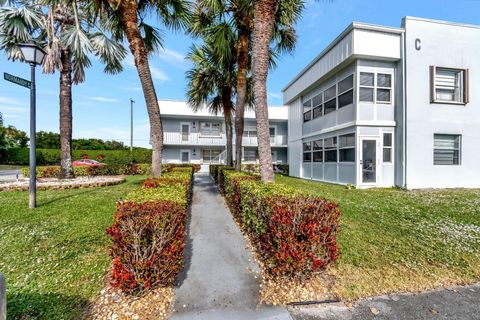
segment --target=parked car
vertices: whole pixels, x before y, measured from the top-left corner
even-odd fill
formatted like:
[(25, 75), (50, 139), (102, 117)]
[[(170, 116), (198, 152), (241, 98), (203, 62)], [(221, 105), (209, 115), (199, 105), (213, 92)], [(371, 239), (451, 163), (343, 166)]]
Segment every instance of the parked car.
[(83, 159), (79, 160), (73, 161), (72, 165), (75, 167), (82, 166), (86, 166), (93, 167), (102, 166), (106, 164), (99, 162), (95, 160), (87, 159)]

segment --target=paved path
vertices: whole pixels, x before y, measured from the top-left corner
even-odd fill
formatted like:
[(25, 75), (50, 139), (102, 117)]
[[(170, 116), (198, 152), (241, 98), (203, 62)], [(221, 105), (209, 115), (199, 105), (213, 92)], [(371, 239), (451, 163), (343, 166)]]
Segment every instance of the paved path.
[(255, 277), (258, 266), (254, 263), (243, 236), (233, 220), (230, 213), (226, 207), (224, 201), (209, 175), (195, 173), (193, 199), (191, 210), (191, 219), (189, 223), (189, 239), (187, 243), (184, 273), (180, 275), (175, 291), (174, 307), (175, 312), (170, 319), (206, 319), (210, 320), (221, 319), (237, 320), (252, 319), (267, 319), (276, 320), (291, 319), (285, 308), (262, 306), (257, 308), (259, 281)]
[(337, 303), (296, 307), (290, 307), (289, 310), (295, 320), (361, 320), (372, 319), (405, 320), (429, 320), (433, 319), (438, 320), (480, 320), (480, 284), (476, 285), (446, 289), (442, 289), (416, 294), (402, 294), (383, 296), (358, 301), (350, 309), (342, 303)]
[(0, 182), (4, 182), (15, 181), (18, 179), (16, 178), (22, 178), (21, 170), (0, 170)]

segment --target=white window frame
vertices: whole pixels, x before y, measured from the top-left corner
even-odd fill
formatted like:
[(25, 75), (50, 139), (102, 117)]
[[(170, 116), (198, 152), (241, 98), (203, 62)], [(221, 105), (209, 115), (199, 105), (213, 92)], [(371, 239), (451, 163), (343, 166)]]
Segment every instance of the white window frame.
[[(247, 163), (256, 163), (258, 159), (258, 150), (256, 149), (252, 149), (250, 148), (246, 150), (244, 148), (242, 155), (243, 153), (243, 161)], [(254, 161), (248, 160), (247, 161), (246, 154), (251, 152), (255, 152), (255, 159)]]
[[(338, 153), (337, 157), (338, 163), (355, 163), (356, 161), (356, 146), (357, 136), (355, 132), (352, 132), (348, 133), (342, 134), (337, 137), (337, 141)], [(345, 149), (353, 149), (354, 151), (354, 155), (355, 159), (352, 161), (342, 161), (340, 155), (340, 150), (344, 150)], [(340, 144), (341, 139), (339, 138), (347, 135), (353, 135), (354, 142), (353, 146), (345, 146), (343, 148)]]
[[(382, 163), (384, 164), (388, 164), (390, 165), (394, 163), (394, 133), (392, 132), (382, 132)], [(391, 146), (385, 146), (384, 143), (384, 138), (385, 134), (390, 134), (391, 136)], [(390, 153), (391, 157), (390, 161), (385, 161), (383, 151), (384, 153), (384, 149), (390, 149)]]
[[(447, 166), (461, 166), (462, 164), (462, 134), (454, 133), (434, 133), (433, 136), (433, 165), (442, 167)], [(455, 136), (459, 136), (458, 157), (458, 163), (456, 164), (436, 164), (435, 161), (435, 135)]]
[[(360, 85), (360, 80), (358, 80), (358, 103), (375, 104), (388, 105), (392, 105), (394, 100), (394, 72), (388, 71), (380, 71), (358, 70), (358, 79), (361, 79), (361, 73), (368, 73), (374, 75), (374, 81), (373, 86)], [(391, 79), (391, 87), (378, 87), (378, 74), (390, 75)], [(361, 88), (373, 89), (373, 101), (360, 101), (360, 94)], [(377, 89), (386, 90), (390, 90), (390, 101), (377, 101)]]
[[(352, 103), (348, 105), (343, 106), (342, 108), (349, 106), (354, 104), (355, 102), (355, 76), (353, 73), (344, 77), (338, 81), (337, 82), (337, 106), (336, 110), (338, 111), (340, 109), (340, 96), (352, 91), (352, 97), (353, 95)], [(352, 77), (352, 87), (342, 92), (340, 92), (340, 90), (339, 86), (340, 82), (350, 77), (351, 77)]]
[[(223, 130), (222, 122), (216, 121), (200, 121), (199, 124), (199, 131), (200, 137), (213, 138), (221, 138), (222, 136), (222, 128)], [(217, 135), (213, 135), (209, 134), (207, 135), (202, 132), (202, 124), (207, 124), (207, 122), (210, 126), (210, 131), (211, 133), (212, 124), (219, 124), (219, 134)]]
[[(439, 66), (430, 66), (430, 103), (444, 104), (465, 105), (469, 103), (469, 69), (455, 68)], [(436, 83), (437, 69), (447, 70), (460, 73), (460, 91), (461, 101), (457, 101), (445, 100), (437, 99), (437, 92), (436, 94), (437, 87)]]
[[(180, 141), (183, 142), (188, 142), (190, 140), (191, 128), (190, 122), (181, 122), (180, 125)], [(184, 125), (188, 125), (188, 138), (187, 140), (183, 140), (183, 127)]]
[[(302, 141), (302, 163), (312, 163), (313, 159), (312, 150), (312, 145), (313, 145), (312, 141)], [(305, 153), (310, 153), (310, 159), (309, 161), (305, 161), (304, 154), (307, 154)], [(310, 150), (305, 151), (304, 146), (304, 144), (310, 144)]]
[[(269, 128), (269, 133), (270, 143), (272, 144), (276, 144), (277, 130), (277, 125), (270, 125)], [(272, 129), (274, 129), (274, 134), (272, 137), (270, 134), (270, 129), (274, 128)]]
[[(189, 149), (180, 149), (179, 154), (179, 163), (191, 163), (191, 150)], [(188, 153), (188, 162), (183, 162), (182, 159), (182, 154), (184, 153)]]

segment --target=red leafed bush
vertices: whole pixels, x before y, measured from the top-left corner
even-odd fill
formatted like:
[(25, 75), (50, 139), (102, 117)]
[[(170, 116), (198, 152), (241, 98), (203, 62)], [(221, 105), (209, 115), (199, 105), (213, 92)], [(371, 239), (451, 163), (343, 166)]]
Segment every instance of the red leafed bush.
[(127, 293), (141, 293), (151, 288), (161, 285), (171, 285), (183, 266), (183, 255), (185, 240), (185, 228), (186, 210), (184, 206), (171, 201), (153, 201), (140, 204), (128, 201), (117, 205), (117, 212), (114, 218), (114, 224), (107, 229), (107, 233), (113, 238), (113, 243), (110, 249), (113, 260), (112, 285)]
[(250, 234), (268, 272), (273, 275), (304, 276), (316, 271), (324, 269), (339, 257), (339, 247), (336, 241), (339, 228), (339, 222), (340, 212), (337, 203), (312, 195), (305, 195), (302, 190), (279, 184), (265, 184), (260, 181), (258, 176), (232, 171), (225, 167), (220, 167), (213, 171), (216, 175), (219, 183), (233, 214), (237, 217), (244, 231)]

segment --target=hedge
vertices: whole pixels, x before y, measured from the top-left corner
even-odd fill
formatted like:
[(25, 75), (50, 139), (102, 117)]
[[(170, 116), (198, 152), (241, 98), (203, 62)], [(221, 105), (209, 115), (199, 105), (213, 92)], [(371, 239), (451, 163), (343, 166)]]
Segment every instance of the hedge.
[[(92, 167), (83, 166), (79, 167), (73, 167), (75, 177), (76, 176), (100, 176), (123, 175), (148, 175), (152, 173), (150, 164), (118, 164), (116, 165), (108, 165)], [(55, 178), (59, 176), (60, 172), (60, 166), (36, 166), (36, 174), (37, 178)], [(161, 169), (165, 172), (172, 170), (178, 170), (184, 168), (188, 171), (193, 168), (196, 172), (200, 170), (200, 165), (178, 164), (163, 164)], [(29, 168), (22, 168), (22, 175), (29, 178)]]
[[(288, 175), (289, 173), (289, 165), (287, 164), (273, 164), (273, 169), (275, 173), (279, 173), (281, 174)], [(259, 173), (259, 164), (242, 164), (242, 171), (244, 171), (250, 173)]]
[[(128, 164), (132, 162), (137, 163), (151, 163), (152, 159), (152, 149), (134, 148), (131, 156), (130, 150), (73, 150), (72, 153), (73, 160), (78, 160), (86, 157), (108, 164)], [(29, 165), (29, 148), (12, 148), (5, 150), (0, 150), (0, 164), (21, 165)], [(56, 165), (60, 164), (60, 149), (37, 149), (36, 151), (37, 165)]]
[(339, 257), (339, 247), (336, 240), (339, 228), (339, 222), (340, 212), (337, 203), (329, 201), (314, 195), (306, 194), (296, 188), (285, 185), (272, 183), (267, 184), (260, 181), (257, 175), (237, 172), (228, 167), (223, 166), (211, 168), (212, 177), (217, 179), (220, 190), (225, 197), (232, 213), (240, 223), (243, 230), (250, 235), (268, 273), (273, 275), (304, 276), (325, 268)]
[(107, 234), (111, 236), (113, 242), (110, 248), (110, 253), (113, 258), (111, 280), (112, 286), (119, 288), (126, 293), (139, 294), (159, 286), (171, 286), (183, 266), (183, 255), (186, 238), (186, 230), (187, 210), (191, 197), (193, 166), (189, 168), (171, 169), (160, 178), (150, 179), (145, 180), (142, 187), (128, 194), (123, 201), (117, 202), (117, 211), (114, 217), (114, 224), (107, 229)]

